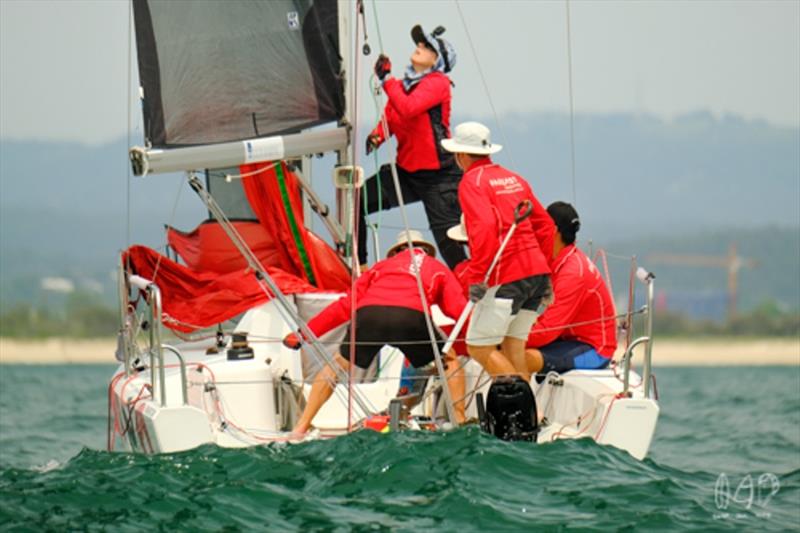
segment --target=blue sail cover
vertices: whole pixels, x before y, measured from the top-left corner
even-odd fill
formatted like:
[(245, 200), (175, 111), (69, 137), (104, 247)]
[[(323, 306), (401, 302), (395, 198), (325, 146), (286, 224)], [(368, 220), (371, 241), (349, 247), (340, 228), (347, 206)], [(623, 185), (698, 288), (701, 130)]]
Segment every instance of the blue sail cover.
[(173, 147), (218, 143), (293, 132), (316, 125), (341, 119), (344, 109), (336, 0), (240, 0), (189, 2), (169, 0), (133, 0), (140, 80), (144, 93), (145, 138), (155, 147)]

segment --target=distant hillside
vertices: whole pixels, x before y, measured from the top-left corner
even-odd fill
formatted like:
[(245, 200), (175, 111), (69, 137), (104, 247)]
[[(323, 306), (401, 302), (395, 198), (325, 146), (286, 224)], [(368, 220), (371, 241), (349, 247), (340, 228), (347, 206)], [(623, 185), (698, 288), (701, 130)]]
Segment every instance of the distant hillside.
[[(638, 115), (578, 115), (575, 120), (577, 207), (583, 220), (582, 239), (634, 250), (641, 256), (646, 251), (724, 253), (734, 237), (743, 256), (759, 257), (763, 264), (756, 272), (742, 271), (742, 305), (754, 305), (764, 295), (774, 295), (791, 307), (797, 300), (798, 284), (797, 252), (800, 221), (800, 129), (777, 128), (762, 122), (698, 113), (669, 122)], [(97, 289), (99, 283), (110, 301), (115, 297), (111, 278), (118, 252), (130, 241), (156, 246), (163, 244), (162, 224), (169, 222), (189, 230), (207, 215), (180, 175), (150, 176), (127, 181), (127, 143), (122, 139), (104, 146), (90, 147), (75, 144), (0, 140), (0, 306), (45, 298), (38, 287), (42, 276), (63, 276)], [(556, 200), (573, 201), (568, 116), (559, 114), (532, 114), (501, 118), (502, 129), (487, 119), (497, 141), (506, 147), (495, 159), (526, 176), (544, 205)], [(706, 271), (665, 273), (658, 286), (676, 283), (694, 287), (716, 287), (718, 272)], [(380, 217), (382, 249), (392, 241), (401, 223), (397, 210)], [(313, 178), (324, 200), (334, 204), (328, 169), (322, 168)], [(421, 207), (409, 209), (412, 226), (426, 227)], [(369, 173), (375, 168), (371, 160), (362, 162)], [(132, 211), (127, 221), (127, 190)], [(381, 148), (381, 158), (388, 157), (389, 150)], [(453, 123), (474, 117), (455, 117)], [(786, 229), (763, 229), (770, 225)]]
[[(654, 231), (683, 233), (730, 226), (745, 228), (774, 224), (793, 227), (800, 224), (800, 129), (775, 128), (766, 123), (730, 117), (717, 120), (707, 113), (697, 113), (668, 122), (645, 116), (621, 115), (599, 116), (577, 116), (575, 122), (575, 144), (577, 207), (582, 217), (587, 236), (606, 241), (633, 238)], [(516, 166), (529, 180), (544, 204), (557, 200), (573, 201), (568, 117), (563, 115), (531, 115), (501, 119), (506, 137), (506, 147), (497, 157), (503, 164)], [(495, 140), (504, 142), (498, 133)]]
[(112, 277), (119, 252), (130, 243), (142, 242), (155, 247), (163, 244), (163, 224), (172, 220), (180, 227), (191, 228), (206, 214), (179, 174), (132, 179), (130, 183), (130, 225), (127, 216), (127, 149), (124, 139), (104, 146), (90, 147), (78, 144), (41, 142), (0, 141), (0, 307), (6, 307), (18, 301), (50, 301), (56, 296), (40, 291), (41, 278), (47, 276), (67, 277), (78, 286), (101, 292), (109, 302), (116, 298)]

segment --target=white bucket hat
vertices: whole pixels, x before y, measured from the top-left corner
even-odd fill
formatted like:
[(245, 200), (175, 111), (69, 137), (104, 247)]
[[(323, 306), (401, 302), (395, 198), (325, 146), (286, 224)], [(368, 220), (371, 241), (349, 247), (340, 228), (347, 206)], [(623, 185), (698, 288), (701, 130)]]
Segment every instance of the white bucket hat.
[(436, 253), (436, 249), (433, 244), (425, 240), (421, 232), (414, 230), (410, 230), (407, 232), (404, 230), (399, 233), (397, 237), (396, 242), (387, 252), (387, 258), (391, 257), (397, 253), (399, 248), (408, 245), (408, 237), (410, 236), (411, 240), (415, 247), (418, 247), (422, 249), (430, 255), (435, 257)]
[(466, 232), (466, 228), (464, 220), (464, 215), (462, 214), (460, 218), (460, 224), (450, 227), (447, 231), (447, 236), (451, 239), (455, 241), (462, 242), (468, 242), (468, 237)]
[(502, 145), (491, 143), (490, 134), (490, 130), (485, 126), (477, 122), (466, 122), (455, 126), (453, 138), (440, 140), (443, 148), (450, 152), (457, 153), (463, 153), (481, 155), (488, 155), (496, 153), (502, 149)]

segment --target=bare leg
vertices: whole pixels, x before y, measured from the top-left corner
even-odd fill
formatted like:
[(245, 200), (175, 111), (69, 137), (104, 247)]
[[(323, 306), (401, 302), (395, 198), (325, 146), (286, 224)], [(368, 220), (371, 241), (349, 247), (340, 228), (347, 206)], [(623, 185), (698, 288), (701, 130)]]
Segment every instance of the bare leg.
[(544, 362), (543, 357), (540, 351), (535, 349), (526, 349), (525, 351), (526, 365), (528, 372), (535, 374), (542, 370), (544, 366)]
[(503, 340), (501, 346), (502, 352), (509, 360), (516, 370), (526, 381), (530, 381), (531, 375), (527, 367), (525, 352), (525, 346), (526, 340), (506, 336)]
[(445, 356), (445, 367), (447, 370), (446, 374), (448, 375), (447, 382), (449, 393), (453, 402), (456, 420), (454, 422), (461, 425), (465, 420), (465, 406), (464, 402), (465, 392), (465, 375), (463, 367), (459, 363), (455, 351), (451, 349)]
[(483, 346), (467, 345), (469, 355), (481, 365), (493, 379), (502, 375), (516, 375), (517, 372), (509, 360), (499, 351), (493, 346)]
[[(319, 371), (315, 377), (305, 408), (300, 418), (291, 433), (300, 434), (304, 434), (309, 430), (312, 421), (322, 406), (331, 396), (337, 381), (336, 373), (331, 366), (327, 365)], [(349, 362), (337, 353), (334, 360), (346, 373), (349, 368)]]

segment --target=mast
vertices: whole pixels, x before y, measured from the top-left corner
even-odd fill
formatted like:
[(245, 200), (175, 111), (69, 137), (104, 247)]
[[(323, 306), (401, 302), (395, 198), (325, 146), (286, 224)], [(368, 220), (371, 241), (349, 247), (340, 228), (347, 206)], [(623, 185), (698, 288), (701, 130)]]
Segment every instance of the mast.
[[(353, 127), (354, 109), (354, 98), (353, 87), (358, 85), (353, 77), (352, 39), (352, 29), (351, 25), (352, 15), (350, 10), (353, 4), (352, 0), (337, 0), (338, 5), (339, 53), (341, 60), (341, 72), (343, 76), (344, 114), (342, 122), (344, 127), (349, 129)], [(339, 151), (338, 165), (342, 166), (351, 164), (350, 150), (351, 140), (350, 129), (347, 136), (347, 145)]]
[[(341, 124), (347, 129), (347, 146), (338, 152), (338, 163), (334, 170), (334, 184), (336, 188), (336, 198), (338, 222), (344, 233), (344, 240), (340, 253), (347, 260), (355, 257), (355, 223), (356, 195), (353, 190), (363, 185), (363, 169), (355, 166), (352, 156), (352, 140), (356, 129), (357, 121), (358, 81), (356, 77), (356, 62), (355, 55), (357, 51), (353, 45), (356, 29), (357, 11), (360, 1), (338, 0), (339, 54), (341, 59), (344, 100), (344, 112)], [(357, 268), (355, 263), (352, 267)]]

